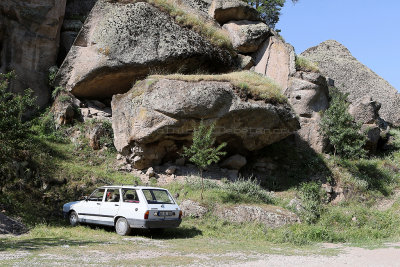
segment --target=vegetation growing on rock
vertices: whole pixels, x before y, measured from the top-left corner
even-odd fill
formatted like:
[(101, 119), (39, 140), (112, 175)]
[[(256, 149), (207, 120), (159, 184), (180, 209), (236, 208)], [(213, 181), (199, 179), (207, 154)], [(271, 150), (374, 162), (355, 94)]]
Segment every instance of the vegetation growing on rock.
[(149, 78), (157, 78), (159, 79), (164, 78), (174, 80), (186, 81), (193, 82), (206, 81), (210, 81), (229, 82), (235, 86), (240, 92), (250, 96), (250, 98), (261, 99), (273, 103), (287, 103), (287, 98), (283, 95), (282, 90), (274, 81), (267, 77), (256, 73), (251, 71), (242, 71), (240, 72), (233, 72), (225, 74), (213, 75), (202, 74), (194, 75), (171, 74), (169, 75), (153, 75)]
[(304, 57), (300, 56), (297, 55), (295, 61), (296, 66), (296, 70), (301, 71), (311, 72), (315, 72), (318, 73), (319, 71), (318, 65), (316, 63), (312, 62)]

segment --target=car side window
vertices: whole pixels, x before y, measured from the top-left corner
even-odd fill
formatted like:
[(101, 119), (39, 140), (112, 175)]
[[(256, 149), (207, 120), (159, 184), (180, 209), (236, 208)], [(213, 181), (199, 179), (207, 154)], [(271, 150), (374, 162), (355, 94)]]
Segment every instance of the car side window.
[(106, 197), (105, 201), (108, 202), (119, 202), (120, 198), (120, 196), (119, 189), (107, 189)]
[(101, 202), (103, 198), (105, 190), (106, 189), (97, 189), (89, 196), (88, 201), (92, 201)]
[(137, 193), (135, 189), (122, 189), (123, 198), (123, 202), (130, 203), (139, 203), (139, 199)]

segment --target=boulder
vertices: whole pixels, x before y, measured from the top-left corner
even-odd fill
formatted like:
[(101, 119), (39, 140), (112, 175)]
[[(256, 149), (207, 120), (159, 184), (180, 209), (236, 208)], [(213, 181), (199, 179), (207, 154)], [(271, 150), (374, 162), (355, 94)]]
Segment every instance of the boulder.
[(29, 231), (28, 230), (26, 226), (20, 222), (12, 218), (7, 216), (2, 212), (0, 212), (0, 234), (7, 234), (20, 235), (25, 233)]
[(285, 104), (272, 104), (265, 101), (244, 100), (239, 96), (231, 82), (207, 81), (194, 82), (173, 80), (164, 78), (149, 78), (135, 85), (128, 93), (114, 96), (112, 101), (114, 140), (114, 144), (118, 151), (125, 155), (130, 155), (135, 168), (141, 169), (160, 164), (164, 157), (177, 158), (183, 145), (190, 145), (193, 130), (202, 119), (206, 124), (216, 122), (215, 132), (217, 143), (228, 142), (228, 150), (237, 151), (254, 151), (285, 138), (298, 129), (298, 122), (290, 107)]
[(211, 17), (215, 19), (218, 23), (223, 24), (229, 21), (236, 20), (240, 20), (261, 21), (260, 16), (257, 10), (243, 1), (241, 0), (213, 0), (213, 1), (209, 9), (209, 13)]
[(241, 70), (250, 70), (254, 65), (254, 61), (252, 57), (251, 56), (247, 56), (239, 54), (238, 53), (237, 62), (238, 68)]
[(223, 168), (231, 169), (235, 170), (239, 170), (240, 169), (247, 164), (247, 162), (246, 158), (238, 154), (236, 154), (224, 160), (220, 165)]
[(183, 217), (187, 217), (200, 218), (204, 216), (208, 211), (205, 207), (194, 201), (190, 200), (184, 200), (179, 206), (182, 212)]
[(353, 102), (349, 107), (349, 112), (354, 118), (357, 122), (364, 124), (373, 124), (378, 122), (380, 118), (379, 117), (379, 111), (381, 107), (381, 104), (373, 100), (371, 96), (367, 95), (358, 100)]
[(98, 150), (101, 148), (100, 139), (102, 137), (105, 135), (105, 131), (101, 123), (97, 123), (95, 124), (89, 128), (89, 132), (87, 133), (87, 137), (89, 140), (89, 146), (92, 147), (93, 150)]
[(231, 21), (223, 25), (223, 29), (227, 31), (232, 42), (234, 49), (241, 53), (251, 53), (256, 52), (265, 39), (269, 36), (272, 35), (269, 28), (265, 23), (261, 22), (257, 22), (251, 21), (244, 20), (240, 21)]
[(299, 217), (295, 214), (280, 207), (268, 206), (237, 205), (232, 207), (217, 205), (214, 211), (214, 215), (223, 220), (237, 223), (254, 222), (262, 223), (269, 228), (274, 228), (286, 225), (300, 222)]
[(4, 73), (10, 70), (15, 70), (17, 77), (11, 82), (10, 87), (13, 92), (22, 93), (26, 88), (31, 88), (37, 98), (37, 103), (40, 107), (44, 107), (48, 102), (50, 98), (50, 90), (48, 84), (48, 71), (50, 67), (56, 64), (60, 39), (60, 31), (64, 16), (66, 0), (17, 1), (11, 0), (2, 0), (0, 3), (0, 72)]
[(51, 108), (51, 112), (52, 112), (54, 120), (57, 125), (65, 125), (70, 124), (72, 123), (74, 118), (77, 114), (75, 113), (76, 107), (74, 104), (74, 98), (75, 97), (70, 94), (65, 92), (61, 92), (56, 98)]
[(165, 173), (168, 175), (172, 175), (175, 174), (175, 173), (177, 169), (177, 167), (175, 166), (170, 166), (166, 169)]
[(268, 77), (272, 79), (285, 90), (288, 88), (289, 82), (289, 78), (294, 75), (296, 71), (295, 64), (295, 56), (294, 49), (291, 45), (286, 43), (279, 38), (275, 36), (271, 36), (262, 44), (258, 52), (256, 52), (254, 56), (255, 60), (255, 71)]
[(146, 77), (151, 71), (172, 72), (197, 72), (205, 68), (208, 72), (226, 71), (234, 67), (234, 62), (230, 53), (213, 45), (199, 34), (187, 28), (179, 26), (168, 14), (145, 2), (130, 3), (99, 0), (92, 10), (60, 69), (56, 78), (56, 84), (65, 88), (78, 97), (93, 98), (101, 99), (110, 97), (115, 94), (128, 92), (135, 80)]
[(315, 151), (320, 153), (324, 151), (328, 143), (321, 133), (320, 128), (321, 112), (326, 110), (329, 106), (329, 92), (325, 77), (318, 73), (298, 71), (294, 76), (289, 79), (289, 86), (285, 93), (287, 95), (289, 102), (299, 117), (301, 128), (296, 134), (296, 142), (298, 146), (306, 146), (310, 147)]
[(381, 135), (382, 130), (386, 130), (385, 122), (380, 118), (379, 111), (381, 107), (381, 104), (373, 100), (371, 96), (367, 95), (355, 101), (349, 106), (349, 112), (354, 118), (356, 122), (362, 124), (361, 131), (365, 133), (367, 137), (366, 149), (372, 153), (376, 152)]
[(148, 170), (146, 171), (146, 175), (150, 178), (155, 177), (155, 173), (153, 167), (152, 167), (148, 168)]
[(349, 98), (350, 102), (354, 102), (365, 96), (373, 96), (375, 100), (382, 104), (379, 114), (384, 120), (395, 126), (400, 126), (400, 95), (397, 90), (386, 81), (352, 56), (349, 50), (344, 46), (338, 42), (333, 40), (328, 40), (314, 47), (308, 49), (300, 55), (310, 60), (317, 63), (322, 74), (333, 79), (339, 90), (349, 94)]

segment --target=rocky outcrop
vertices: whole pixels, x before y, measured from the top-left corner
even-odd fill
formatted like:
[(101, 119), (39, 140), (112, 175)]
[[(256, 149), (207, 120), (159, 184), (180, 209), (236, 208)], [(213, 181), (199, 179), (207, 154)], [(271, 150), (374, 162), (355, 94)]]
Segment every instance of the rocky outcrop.
[(315, 152), (323, 152), (327, 145), (327, 141), (323, 136), (320, 131), (321, 112), (325, 111), (329, 106), (329, 92), (326, 80), (321, 74), (314, 72), (297, 71), (294, 76), (289, 79), (289, 86), (285, 93), (288, 97), (289, 101), (299, 118), (301, 129), (296, 133), (297, 143), (298, 145), (311, 147)]
[(200, 218), (204, 216), (208, 211), (209, 210), (205, 207), (201, 205), (201, 204), (191, 200), (184, 200), (179, 206), (182, 212), (183, 216), (183, 217), (187, 217)]
[(25, 233), (28, 232), (27, 227), (20, 222), (7, 216), (1, 212), (0, 213), (0, 234), (7, 234), (20, 235)]
[(238, 154), (236, 154), (224, 160), (220, 165), (223, 168), (231, 169), (235, 170), (239, 170), (247, 164), (247, 162), (246, 158)]
[(178, 25), (169, 15), (157, 8), (145, 2), (130, 3), (120, 2), (116, 3), (104, 0), (99, 0), (91, 12), (67, 57), (61, 67), (57, 77), (57, 84), (66, 88), (78, 97), (95, 98), (106, 98), (118, 93), (124, 93), (128, 91), (135, 80), (145, 77), (151, 72), (181, 72), (188, 73), (203, 70), (210, 72), (227, 71), (234, 65), (231, 54), (226, 51), (214, 46), (199, 34)]
[(261, 44), (268, 36), (272, 35), (269, 28), (264, 22), (258, 22), (243, 20), (241, 21), (231, 21), (223, 25), (223, 29), (224, 29), (228, 32), (233, 45), (234, 49), (241, 53), (252, 53), (257, 51)]
[(314, 47), (310, 48), (301, 54), (304, 57), (317, 63), (322, 74), (333, 79), (339, 90), (349, 94), (349, 101), (354, 102), (365, 96), (370, 96), (375, 100), (381, 103), (380, 116), (386, 121), (394, 125), (400, 126), (400, 93), (386, 81), (353, 57), (348, 49), (338, 42), (333, 40), (328, 40)]
[(64, 17), (66, 0), (19, 1), (3, 0), (0, 3), (0, 72), (6, 72), (14, 69), (18, 77), (11, 84), (11, 90), (15, 92), (23, 92), (26, 88), (31, 88), (37, 98), (37, 103), (41, 108), (48, 103), (50, 96), (50, 90), (48, 84), (48, 71), (51, 66), (55, 65), (57, 58), (59, 43), (61, 25)]
[(227, 23), (228, 21), (237, 20), (242, 20), (259, 21), (261, 20), (258, 11), (243, 1), (241, 0), (213, 0), (213, 1), (209, 9), (209, 13), (211, 17), (215, 19), (218, 23), (223, 24)]
[(288, 88), (289, 82), (289, 78), (296, 72), (295, 63), (295, 56), (294, 49), (291, 45), (284, 42), (277, 36), (271, 36), (263, 43), (260, 49), (256, 52), (254, 56), (255, 60), (255, 71), (268, 77), (272, 79), (285, 90)]
[(227, 142), (229, 149), (236, 152), (257, 150), (291, 135), (299, 126), (297, 121), (289, 106), (283, 104), (275, 105), (262, 101), (244, 100), (240, 98), (232, 84), (228, 82), (207, 81), (193, 82), (151, 78), (141, 82), (133, 87), (128, 93), (114, 96), (112, 102), (113, 117), (114, 143), (118, 151), (129, 157), (134, 167), (140, 169), (144, 169), (161, 163), (164, 158), (178, 157), (177, 152), (181, 149), (183, 144), (190, 144), (193, 130), (202, 119), (206, 122), (216, 122), (215, 134), (218, 143)]
[(361, 130), (366, 133), (367, 139), (366, 148), (371, 152), (375, 152), (377, 149), (379, 140), (381, 139), (381, 132), (387, 128), (384, 121), (380, 118), (379, 113), (380, 107), (381, 109), (381, 104), (373, 100), (371, 96), (367, 95), (356, 101), (349, 106), (349, 112), (354, 118), (356, 122), (362, 124)]
[(217, 206), (214, 211), (214, 213), (218, 218), (232, 222), (240, 223), (249, 222), (256, 222), (261, 223), (270, 228), (274, 228), (286, 225), (300, 222), (299, 217), (295, 214), (284, 209), (279, 207), (267, 206), (238, 205), (231, 207), (221, 206)]

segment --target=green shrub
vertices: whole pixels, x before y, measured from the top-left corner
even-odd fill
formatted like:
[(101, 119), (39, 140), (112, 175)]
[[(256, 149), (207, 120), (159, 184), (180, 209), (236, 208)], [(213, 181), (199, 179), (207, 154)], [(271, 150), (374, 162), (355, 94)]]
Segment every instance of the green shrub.
[(238, 181), (225, 183), (222, 187), (223, 189), (230, 193), (232, 197), (239, 196), (251, 199), (254, 199), (254, 202), (273, 203), (273, 198), (271, 194), (260, 186), (260, 185), (256, 180), (250, 179), (244, 180), (246, 179), (239, 179)]
[(361, 125), (354, 122), (354, 118), (349, 114), (348, 109), (349, 104), (347, 101), (347, 94), (343, 94), (338, 89), (334, 88), (330, 90), (331, 100), (330, 107), (325, 111), (321, 120), (321, 133), (327, 138), (334, 149), (334, 155), (337, 154), (345, 158), (357, 158), (364, 157), (366, 153), (363, 147), (366, 142), (366, 137), (361, 132)]
[(307, 223), (311, 224), (316, 222), (319, 218), (321, 214), (322, 208), (322, 203), (321, 196), (322, 196), (320, 184), (315, 182), (311, 182), (307, 183), (300, 184), (299, 192), (299, 196), (302, 204), (302, 210), (300, 213), (300, 218)]

